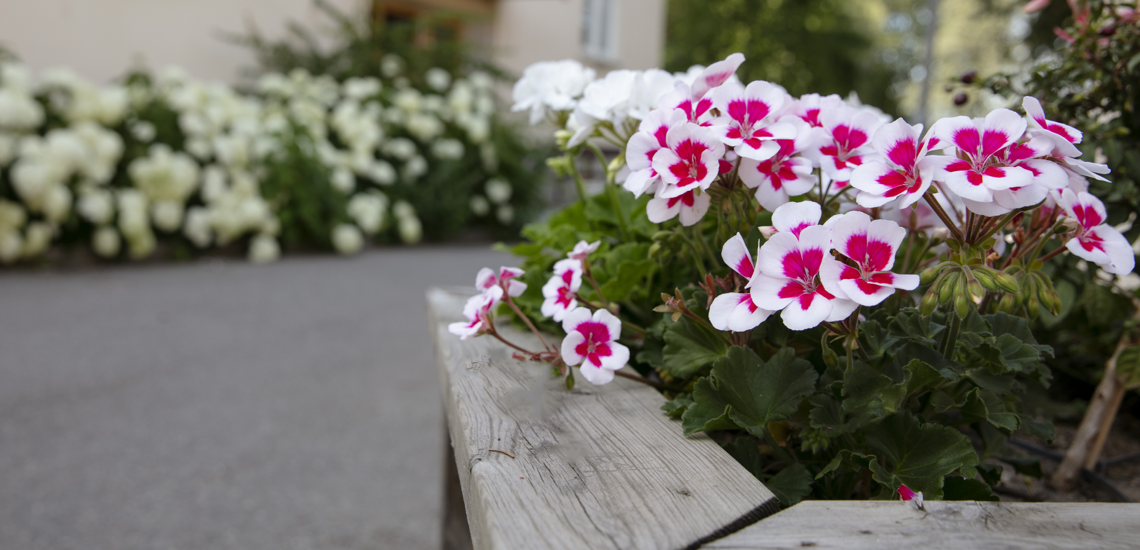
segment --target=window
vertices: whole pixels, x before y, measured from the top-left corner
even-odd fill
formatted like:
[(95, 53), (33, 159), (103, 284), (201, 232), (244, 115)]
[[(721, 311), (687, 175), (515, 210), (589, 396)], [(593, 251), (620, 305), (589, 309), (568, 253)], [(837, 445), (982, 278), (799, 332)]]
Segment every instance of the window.
[(617, 55), (616, 41), (615, 37), (617, 0), (584, 0), (583, 9), (582, 44), (583, 52), (586, 57), (604, 61), (610, 61), (616, 59)]

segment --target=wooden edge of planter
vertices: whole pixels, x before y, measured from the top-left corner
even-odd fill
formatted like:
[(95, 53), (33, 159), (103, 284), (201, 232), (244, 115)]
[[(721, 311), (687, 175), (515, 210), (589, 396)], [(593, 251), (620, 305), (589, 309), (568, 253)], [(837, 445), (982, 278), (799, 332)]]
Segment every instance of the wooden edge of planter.
[[(579, 376), (577, 388), (567, 393), (560, 379), (552, 378), (548, 365), (514, 360), (506, 346), (488, 336), (462, 341), (447, 331), (448, 323), (462, 321), (462, 305), (471, 293), (431, 288), (427, 297), (448, 429), (474, 548), (663, 548), (694, 548), (729, 534), (776, 512), (780, 506), (772, 493), (707, 436), (683, 438), (678, 422), (668, 419), (659, 408), (666, 399), (650, 387), (620, 377), (605, 386), (591, 386)], [(538, 350), (537, 338), (502, 325), (497, 328), (515, 343)]]
[(924, 550), (990, 548), (1137, 548), (1140, 544), (1140, 504), (1102, 503), (1016, 503), (961, 501), (942, 501), (926, 502), (923, 511), (913, 504), (900, 501), (804, 501), (725, 538), (707, 544), (704, 548), (721, 550), (808, 547), (822, 549), (871, 549), (916, 547)]

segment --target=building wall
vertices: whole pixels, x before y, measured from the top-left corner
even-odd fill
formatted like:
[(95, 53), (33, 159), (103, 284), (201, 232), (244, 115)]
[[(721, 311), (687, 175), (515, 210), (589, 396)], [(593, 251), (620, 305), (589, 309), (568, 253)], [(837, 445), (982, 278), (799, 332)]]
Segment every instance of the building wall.
[[(173, 64), (181, 66), (197, 78), (237, 82), (241, 69), (255, 65), (251, 52), (220, 39), (222, 33), (241, 33), (252, 24), (268, 37), (282, 37), (290, 20), (310, 26), (329, 23), (313, 6), (313, 0), (0, 0), (0, 45), (6, 46), (37, 72), (49, 67), (68, 66), (96, 82), (107, 82), (139, 64), (153, 69)], [(664, 46), (666, 0), (615, 0), (616, 56), (604, 62), (585, 57), (580, 43), (584, 0), (392, 0), (403, 5), (466, 11), (477, 16), (468, 26), (468, 36), (488, 49), (492, 60), (515, 75), (536, 61), (575, 58), (595, 66), (601, 73), (614, 68), (644, 69), (661, 66)], [(328, 0), (341, 10), (359, 11), (369, 0)]]
[(660, 67), (663, 61), (665, 30), (666, 0), (617, 0), (613, 25), (621, 31), (616, 32), (617, 45), (616, 58), (608, 63), (591, 60), (582, 54), (581, 35), (584, 0), (499, 0), (493, 23), (493, 57), (504, 68), (516, 74), (534, 62), (572, 58), (588, 63), (603, 73), (611, 69), (644, 69)]
[[(221, 40), (218, 35), (225, 32), (241, 33), (251, 24), (270, 37), (283, 35), (288, 21), (322, 21), (311, 0), (1, 0), (0, 5), (0, 44), (9, 49), (37, 71), (51, 67), (68, 66), (96, 82), (107, 82), (140, 63), (153, 69), (172, 64), (180, 65), (197, 78), (235, 82), (241, 69), (254, 66), (253, 56), (244, 49)], [(357, 9), (361, 0), (328, 0), (340, 9)]]

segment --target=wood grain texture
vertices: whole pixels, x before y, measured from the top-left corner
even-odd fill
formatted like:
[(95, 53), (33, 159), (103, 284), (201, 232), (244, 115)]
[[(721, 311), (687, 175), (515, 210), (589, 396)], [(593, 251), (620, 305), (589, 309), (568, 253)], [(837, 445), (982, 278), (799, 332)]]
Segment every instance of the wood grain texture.
[[(427, 296), (450, 435), (475, 549), (574, 549), (637, 548), (674, 549), (686, 547), (763, 506), (775, 507), (774, 495), (708, 437), (684, 438), (679, 424), (658, 410), (665, 399), (651, 387), (620, 378), (605, 386), (591, 386), (580, 377), (577, 387), (571, 393), (549, 375), (549, 365), (512, 360), (505, 345), (487, 337), (462, 341), (447, 332), (447, 323), (459, 321), (465, 294), (434, 289)], [(501, 327), (511, 340), (538, 349), (534, 337)], [(514, 458), (490, 449), (512, 452)]]
[(857, 550), (863, 549), (910, 548), (934, 550), (994, 548), (1041, 549), (1140, 548), (1140, 504), (1088, 503), (927, 502), (922, 512), (912, 504), (896, 501), (805, 501), (729, 536), (702, 546), (707, 549), (776, 549), (809, 547), (817, 549), (839, 548)]

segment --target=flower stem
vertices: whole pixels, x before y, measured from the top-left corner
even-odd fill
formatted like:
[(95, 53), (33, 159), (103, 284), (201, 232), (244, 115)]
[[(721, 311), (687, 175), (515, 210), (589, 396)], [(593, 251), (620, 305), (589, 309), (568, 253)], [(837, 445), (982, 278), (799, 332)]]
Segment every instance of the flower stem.
[(579, 199), (585, 208), (588, 197), (584, 182), (580, 173), (576, 165), (576, 158), (567, 152), (567, 164), (569, 167), (570, 173), (575, 183)]
[(1018, 210), (1014, 210), (1004, 216), (994, 225), (986, 230), (986, 232), (977, 239), (977, 242), (983, 242), (987, 239), (992, 236), (1011, 221), (1019, 212)]
[(609, 170), (608, 163), (604, 154), (595, 144), (587, 142), (586, 146), (594, 153), (606, 174), (606, 186), (613, 210), (618, 222), (619, 230), (623, 241), (628, 241), (629, 237), (623, 213), (620, 204), (619, 198), (617, 194), (615, 178), (617, 174), (611, 174)]
[(949, 313), (952, 318), (943, 341), (941, 351), (944, 357), (948, 360), (953, 361), (953, 354), (956, 343), (961, 327), (962, 320), (953, 311)]
[(555, 351), (551, 347), (545, 340), (541, 334), (529, 318), (515, 304), (508, 293), (504, 292), (504, 295), (509, 306), (524, 322), (528, 327), (539, 339), (546, 351)]
[(943, 222), (954, 236), (959, 242), (965, 242), (963, 234), (955, 222), (951, 219), (938, 201), (934, 196), (934, 194), (927, 191), (924, 198), (928, 204)]
[(614, 372), (615, 376), (621, 377), (636, 381), (650, 386), (660, 390), (671, 390), (675, 389), (648, 379), (639, 375), (633, 375), (619, 370)]

